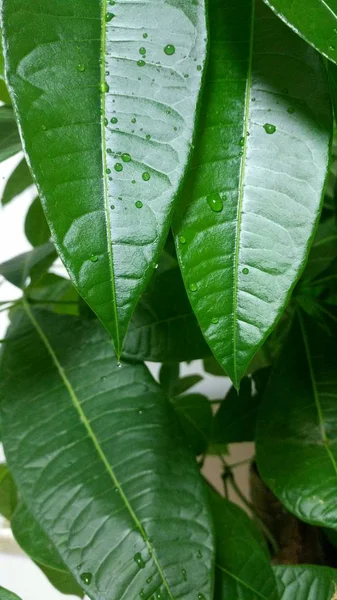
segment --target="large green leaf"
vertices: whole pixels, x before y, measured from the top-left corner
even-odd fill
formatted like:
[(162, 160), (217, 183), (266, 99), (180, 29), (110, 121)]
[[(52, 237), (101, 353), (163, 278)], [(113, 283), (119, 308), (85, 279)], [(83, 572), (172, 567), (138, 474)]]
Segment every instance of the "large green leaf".
[(337, 9), (336, 0), (264, 0), (265, 3), (286, 23), (298, 34), (318, 50), (325, 56), (336, 63), (337, 61)]
[(27, 278), (30, 276), (32, 280), (38, 280), (48, 269), (55, 260), (57, 255), (54, 247), (52, 243), (47, 243), (38, 247), (33, 250), (19, 255), (5, 262), (0, 265), (0, 274), (8, 280), (12, 284), (20, 288), (24, 288), (27, 282)]
[(325, 331), (321, 325), (300, 314), (294, 323), (290, 336), (277, 365), (271, 376), (260, 409), (257, 427), (257, 464), (263, 479), (288, 510), (301, 519), (310, 523), (337, 529), (337, 510), (336, 505), (337, 483), (337, 432), (336, 428), (337, 404), (336, 338)]
[(278, 566), (274, 568), (279, 594), (279, 600), (335, 600), (337, 589), (337, 571), (326, 567), (310, 566)]
[(186, 200), (175, 220), (177, 250), (190, 299), (205, 337), (218, 361), (237, 386), (249, 363), (278, 319), (303, 268), (320, 209), (322, 191), (328, 166), (331, 129), (331, 113), (327, 80), (322, 59), (287, 27), (260, 1), (242, 0), (233, 3), (228, 0), (211, 0), (210, 7), (211, 44), (209, 69), (205, 92), (203, 116), (195, 156), (184, 191)]
[(97, 314), (113, 337), (117, 352), (120, 356), (128, 323), (139, 298), (148, 283), (169, 229), (173, 203), (185, 171), (191, 146), (206, 49), (205, 0), (158, 0), (152, 4), (81, 0), (55, 0), (47, 9), (44, 0), (3, 0), (2, 5), (3, 29), (7, 78), (25, 142), (25, 149), (39, 188), (40, 196), (59, 252), (80, 293)]
[(3, 205), (7, 204), (26, 189), (33, 184), (32, 177), (28, 168), (26, 161), (23, 159), (16, 168), (11, 175), (8, 180), (2, 196), (2, 203)]
[(269, 557), (262, 537), (255, 525), (243, 511), (237, 506), (224, 500), (212, 491), (211, 500), (217, 540), (215, 600), (278, 600), (276, 584)]
[(20, 598), (18, 596), (2, 587), (0, 587), (0, 600), (20, 600)]
[(18, 153), (21, 149), (21, 143), (17, 126), (12, 108), (5, 106), (0, 106), (0, 162), (1, 162)]
[(143, 365), (116, 364), (111, 341), (97, 321), (84, 323), (72, 317), (57, 317), (49, 313), (32, 312), (26, 304), (25, 313), (16, 313), (3, 353), (1, 377), (3, 440), (8, 462), (24, 501), (57, 550), (66, 565), (92, 600), (119, 600), (124, 596), (131, 600), (149, 600), (156, 594), (164, 600), (195, 600), (199, 594), (207, 600), (212, 598), (213, 564), (212, 526), (203, 485), (194, 460), (187, 449), (172, 407)]

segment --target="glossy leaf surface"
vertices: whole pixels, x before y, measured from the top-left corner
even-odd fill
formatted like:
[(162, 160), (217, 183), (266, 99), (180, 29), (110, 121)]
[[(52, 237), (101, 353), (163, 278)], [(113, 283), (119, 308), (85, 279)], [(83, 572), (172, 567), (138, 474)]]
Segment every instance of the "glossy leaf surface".
[(19, 152), (22, 148), (17, 126), (12, 108), (5, 106), (0, 106), (0, 162), (1, 162)]
[(148, 283), (169, 229), (173, 203), (187, 165), (206, 50), (205, 1), (181, 0), (159, 0), (152, 4), (116, 2), (113, 7), (107, 1), (77, 0), (55, 0), (47, 9), (44, 0), (3, 1), (2, 5), (3, 31), (8, 81), (25, 141), (25, 150), (37, 182), (41, 199), (59, 252), (78, 290), (112, 335), (119, 356), (130, 318), (142, 292)]
[(335, 600), (337, 588), (337, 571), (326, 567), (310, 566), (276, 566), (274, 570), (279, 593), (279, 600)]
[(265, 3), (285, 22), (297, 33), (329, 59), (336, 63), (337, 61), (337, 6), (335, 0), (264, 0)]
[(257, 427), (257, 462), (260, 474), (266, 483), (287, 509), (301, 519), (310, 523), (333, 528), (337, 527), (336, 495), (337, 491), (337, 443), (336, 424), (337, 412), (336, 403), (337, 391), (336, 346), (332, 327), (331, 333), (326, 331), (320, 323), (316, 323), (308, 317), (301, 315), (295, 321), (288, 341), (269, 381), (260, 409)]
[(26, 162), (24, 159), (23, 159), (16, 168), (11, 175), (8, 180), (2, 196), (2, 204), (5, 205), (7, 204), (20, 194), (26, 189), (33, 184), (32, 178)]
[(217, 540), (215, 600), (230, 600), (234, 599), (247, 600), (278, 600), (275, 578), (272, 569), (263, 538), (253, 522), (249, 518), (239, 507), (223, 499), (212, 492), (211, 501)]
[(50, 238), (50, 230), (44, 213), (42, 207), (39, 197), (36, 197), (33, 201), (27, 213), (25, 221), (25, 233), (27, 238), (32, 245), (32, 246), (36, 247), (41, 245), (47, 243)]
[(184, 192), (185, 203), (175, 221), (176, 246), (189, 297), (205, 337), (217, 359), (237, 387), (251, 360), (278, 319), (303, 268), (320, 209), (321, 197), (328, 164), (331, 127), (331, 113), (328, 84), (321, 57), (289, 29), (260, 1), (241, 0), (234, 3), (212, 0), (210, 6), (211, 49), (198, 144)]
[(110, 339), (98, 322), (83, 323), (76, 319), (31, 311), (27, 305), (25, 314), (16, 313), (3, 354), (1, 374), (3, 441), (8, 462), (24, 501), (57, 550), (66, 565), (92, 600), (120, 600), (123, 596), (136, 600), (142, 591), (145, 600), (159, 594), (163, 600), (194, 600), (200, 593), (208, 600), (212, 597), (212, 574), (213, 561), (212, 526), (203, 484), (192, 456), (187, 449), (174, 410), (144, 366), (124, 364), (118, 368)]

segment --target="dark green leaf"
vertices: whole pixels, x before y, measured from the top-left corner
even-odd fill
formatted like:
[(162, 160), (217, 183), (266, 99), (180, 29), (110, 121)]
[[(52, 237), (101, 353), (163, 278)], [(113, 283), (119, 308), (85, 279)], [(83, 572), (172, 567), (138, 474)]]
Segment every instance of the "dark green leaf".
[(180, 368), (179, 363), (166, 363), (168, 364), (163, 364), (160, 370), (159, 375), (159, 381), (161, 386), (168, 396), (174, 395), (174, 390), (179, 380), (179, 376)]
[(37, 197), (33, 202), (30, 207), (27, 214), (25, 222), (25, 232), (26, 236), (29, 241), (34, 247), (39, 246), (47, 242), (50, 238), (50, 230), (43, 211), (40, 199)]
[(211, 502), (216, 533), (217, 548), (216, 563), (216, 579), (215, 600), (278, 600), (276, 583), (264, 541), (256, 526), (238, 506), (224, 500), (212, 491), (211, 496)]
[(336, 422), (337, 414), (336, 401), (337, 393), (336, 338), (324, 330), (323, 326), (300, 314), (295, 320), (289, 339), (271, 376), (260, 409), (257, 428), (257, 462), (262, 478), (287, 509), (301, 519), (310, 523), (337, 529), (336, 493), (337, 489), (337, 435)]
[(192, 387), (193, 387), (203, 380), (203, 377), (199, 375), (189, 375), (191, 376), (186, 376), (180, 379), (179, 380), (176, 385), (174, 389), (174, 394), (177, 396), (184, 393), (190, 389)]
[(337, 570), (328, 568), (316, 566), (278, 566), (274, 568), (279, 594), (279, 600), (335, 600), (337, 589)]
[(4, 80), (0, 74), (0, 101), (5, 103), (6, 104), (11, 104), (11, 102), (10, 98), (6, 84)]
[(313, 244), (310, 252), (308, 261), (303, 278), (305, 281), (314, 279), (328, 268), (337, 256), (337, 230), (335, 218), (330, 218), (319, 224)]
[(203, 362), (205, 371), (210, 374), (214, 375), (215, 376), (223, 377), (227, 376), (223, 369), (217, 361), (214, 356), (210, 356), (210, 357), (205, 358)]
[(79, 315), (79, 303), (80, 299), (76, 290), (70, 280), (64, 278), (51, 273), (47, 273), (39, 280), (26, 288), (26, 295), (30, 303), (38, 305), (38, 308), (48, 309), (60, 314)]
[[(203, 484), (192, 456), (187, 450), (172, 407), (143, 365), (116, 364), (111, 341), (97, 321), (84, 323), (72, 317), (57, 317), (49, 313), (33, 312), (25, 304), (25, 313), (16, 313), (2, 357), (1, 382), (1, 408), (5, 454), (23, 500), (52, 542), (66, 565), (92, 600), (129, 598), (137, 599), (142, 589), (146, 600), (160, 593), (164, 600), (172, 600), (180, 596), (187, 600), (195, 600), (200, 593), (208, 600), (212, 598), (212, 526)], [(203, 553), (203, 561), (199, 563), (197, 555)], [(183, 568), (188, 573), (187, 581), (182, 574)]]
[(33, 185), (33, 181), (25, 159), (23, 159), (16, 168), (11, 175), (8, 180), (2, 196), (2, 204), (5, 205), (7, 204), (30, 186)]
[(252, 381), (248, 378), (244, 378), (241, 383), (239, 394), (233, 386), (225, 398), (221, 403), (220, 407), (215, 416), (214, 425), (213, 444), (226, 444), (242, 442), (254, 441), (257, 415), (260, 400), (260, 396), (252, 393)]
[(310, 242), (320, 210), (321, 199), (328, 166), (332, 126), (328, 82), (321, 57), (287, 27), (261, 2), (212, 0), (210, 4), (211, 50), (200, 131), (194, 159), (184, 191), (185, 200), (175, 220), (175, 229), (177, 250), (190, 300), (204, 334), (216, 358), (237, 387), (251, 360), (279, 318), (304, 267)]
[(13, 109), (7, 106), (0, 106), (0, 162), (1, 162), (19, 152), (22, 148), (18, 130), (14, 115)]
[(54, 246), (50, 243), (47, 243), (33, 250), (17, 256), (0, 265), (0, 274), (8, 280), (12, 284), (20, 288), (24, 288), (27, 282), (27, 278), (30, 276), (33, 281), (37, 281), (48, 269), (55, 260), (57, 256)]
[(206, 451), (207, 447), (211, 440), (212, 436), (213, 417), (210, 403), (207, 398), (199, 394), (190, 394), (192, 395), (181, 396), (172, 398), (172, 403), (177, 413), (183, 428), (189, 445), (193, 450), (196, 455), (200, 455)]
[(18, 596), (9, 591), (2, 587), (0, 587), (0, 600), (21, 600)]
[(325, 56), (336, 63), (337, 59), (337, 8), (335, 0), (295, 0), (264, 0), (267, 5), (286, 23), (298, 34), (302, 37)]
[(134, 309), (152, 274), (169, 230), (173, 204), (186, 169), (194, 130), (197, 104), (205, 59), (207, 34), (204, 0), (165, 0), (152, 4), (116, 2), (111, 10), (106, 2), (83, 0), (54, 0), (49, 8), (40, 0), (4, 0), (1, 5), (7, 79), (25, 140), (25, 146), (57, 248), (81, 295), (97, 314), (113, 337), (117, 353), (121, 354), (125, 333)]
[(158, 271), (153, 278), (149, 286), (141, 298), (130, 324), (124, 346), (123, 356), (129, 359), (146, 360), (163, 363), (174, 361), (178, 362), (189, 361), (209, 355), (210, 351), (202, 335), (188, 299), (181, 276), (179, 268), (161, 268), (162, 259)]
[(53, 585), (63, 593), (83, 596), (83, 592), (65, 566), (54, 546), (23, 503), (20, 503), (17, 508), (13, 516), (11, 523), (13, 534), (17, 542), (24, 551), (43, 571)]
[(13, 513), (15, 509), (17, 502), (17, 492), (16, 487), (10, 472), (5, 464), (0, 464), (0, 514), (10, 521)]

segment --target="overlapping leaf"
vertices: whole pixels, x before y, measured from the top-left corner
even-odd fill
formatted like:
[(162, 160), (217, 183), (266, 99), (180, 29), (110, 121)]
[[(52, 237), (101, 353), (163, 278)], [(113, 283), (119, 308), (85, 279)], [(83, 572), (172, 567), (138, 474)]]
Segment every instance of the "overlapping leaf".
[(176, 244), (184, 278), (191, 302), (205, 337), (217, 359), (237, 386), (249, 363), (279, 317), (303, 268), (320, 209), (321, 197), (328, 165), (331, 128), (331, 111), (328, 85), (321, 57), (287, 27), (260, 1), (243, 0), (233, 3), (221, 0), (211, 0), (210, 7), (211, 47), (202, 121), (195, 155), (188, 180), (184, 189), (185, 203), (175, 221)]
[(0, 162), (1, 162), (18, 153), (21, 149), (21, 143), (17, 126), (12, 108), (5, 106), (0, 106)]
[(337, 411), (336, 402), (337, 392), (336, 347), (333, 323), (330, 324), (331, 333), (307, 317), (300, 315), (295, 321), (291, 334), (267, 387), (260, 410), (257, 429), (257, 464), (263, 479), (288, 510), (301, 519), (310, 523), (333, 528), (337, 527), (336, 495), (337, 491), (337, 432), (336, 427)]
[(0, 587), (0, 600), (20, 600), (20, 598), (18, 596), (2, 587)]
[(1, 373), (1, 411), (5, 452), (22, 498), (78, 582), (93, 600), (119, 600), (123, 597), (148, 600), (156, 595), (166, 600), (203, 598), (212, 600), (213, 560), (212, 526), (203, 484), (192, 456), (186, 447), (172, 407), (144, 366), (124, 364), (119, 368), (114, 357), (111, 342), (99, 323), (31, 311), (26, 304), (25, 314), (17, 312), (3, 354)]
[(48, 8), (42, 0), (19, 1), (5, 0), (1, 3), (7, 77), (25, 141), (25, 150), (39, 187), (40, 196), (59, 252), (80, 293), (100, 318), (113, 337), (117, 353), (121, 354), (123, 340), (132, 312), (154, 269), (169, 228), (173, 204), (186, 168), (193, 132), (206, 48), (206, 20), (204, 0), (159, 0), (151, 3), (99, 2), (88, 0), (55, 0)]
[(19, 255), (5, 262), (0, 265), (0, 274), (8, 280), (12, 284), (20, 288), (24, 288), (27, 283), (27, 278), (30, 276), (32, 280), (38, 280), (48, 269), (55, 260), (57, 255), (54, 247), (52, 243), (47, 243), (38, 247), (33, 250)]
[(33, 184), (32, 178), (26, 162), (24, 159), (23, 159), (16, 168), (11, 175), (8, 180), (2, 196), (2, 204), (5, 205), (12, 201), (16, 197)]
[(278, 588), (279, 596), (279, 600), (335, 600), (337, 588), (337, 570), (328, 568), (315, 566), (276, 566), (274, 570)]

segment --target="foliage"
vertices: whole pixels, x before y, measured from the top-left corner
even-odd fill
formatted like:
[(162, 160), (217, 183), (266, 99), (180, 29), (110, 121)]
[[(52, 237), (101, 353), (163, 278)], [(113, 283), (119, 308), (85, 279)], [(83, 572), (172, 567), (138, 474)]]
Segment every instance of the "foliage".
[[(0, 466), (0, 513), (10, 522), (15, 539), (60, 592), (98, 600), (293, 600), (334, 600), (337, 596), (337, 407), (337, 138), (334, 113), (337, 104), (337, 12), (333, 0), (236, 0), (162, 0), (134, 5), (121, 1), (55, 0), (48, 6), (41, 0), (1, 0), (2, 53), (0, 67), (0, 163), (17, 154), (17, 166), (4, 185), (1, 205), (19, 205), (21, 194), (35, 185), (24, 228), (32, 249), (0, 264), (0, 276), (20, 290), (20, 300), (3, 299), (0, 312), (8, 312), (10, 324), (1, 345), (0, 378), (1, 435), (7, 463)], [(239, 488), (235, 469), (227, 455), (233, 443), (256, 442), (256, 456), (251, 467), (251, 501)], [(205, 373), (230, 378), (232, 385), (225, 397), (211, 401), (200, 389), (202, 374), (182, 375), (181, 363), (202, 359)], [(249, 514), (213, 489), (202, 466), (212, 454), (221, 463), (224, 495), (232, 488)], [(312, 539), (312, 565), (302, 565), (301, 531)], [(70, 277), (55, 275), (53, 264), (60, 256)], [(270, 503), (283, 513), (276, 527), (266, 507)], [(160, 363), (158, 382), (150, 373), (147, 362)], [(0, 600), (18, 600), (16, 595), (0, 587)], [(288, 560), (284, 540), (293, 546)]]

